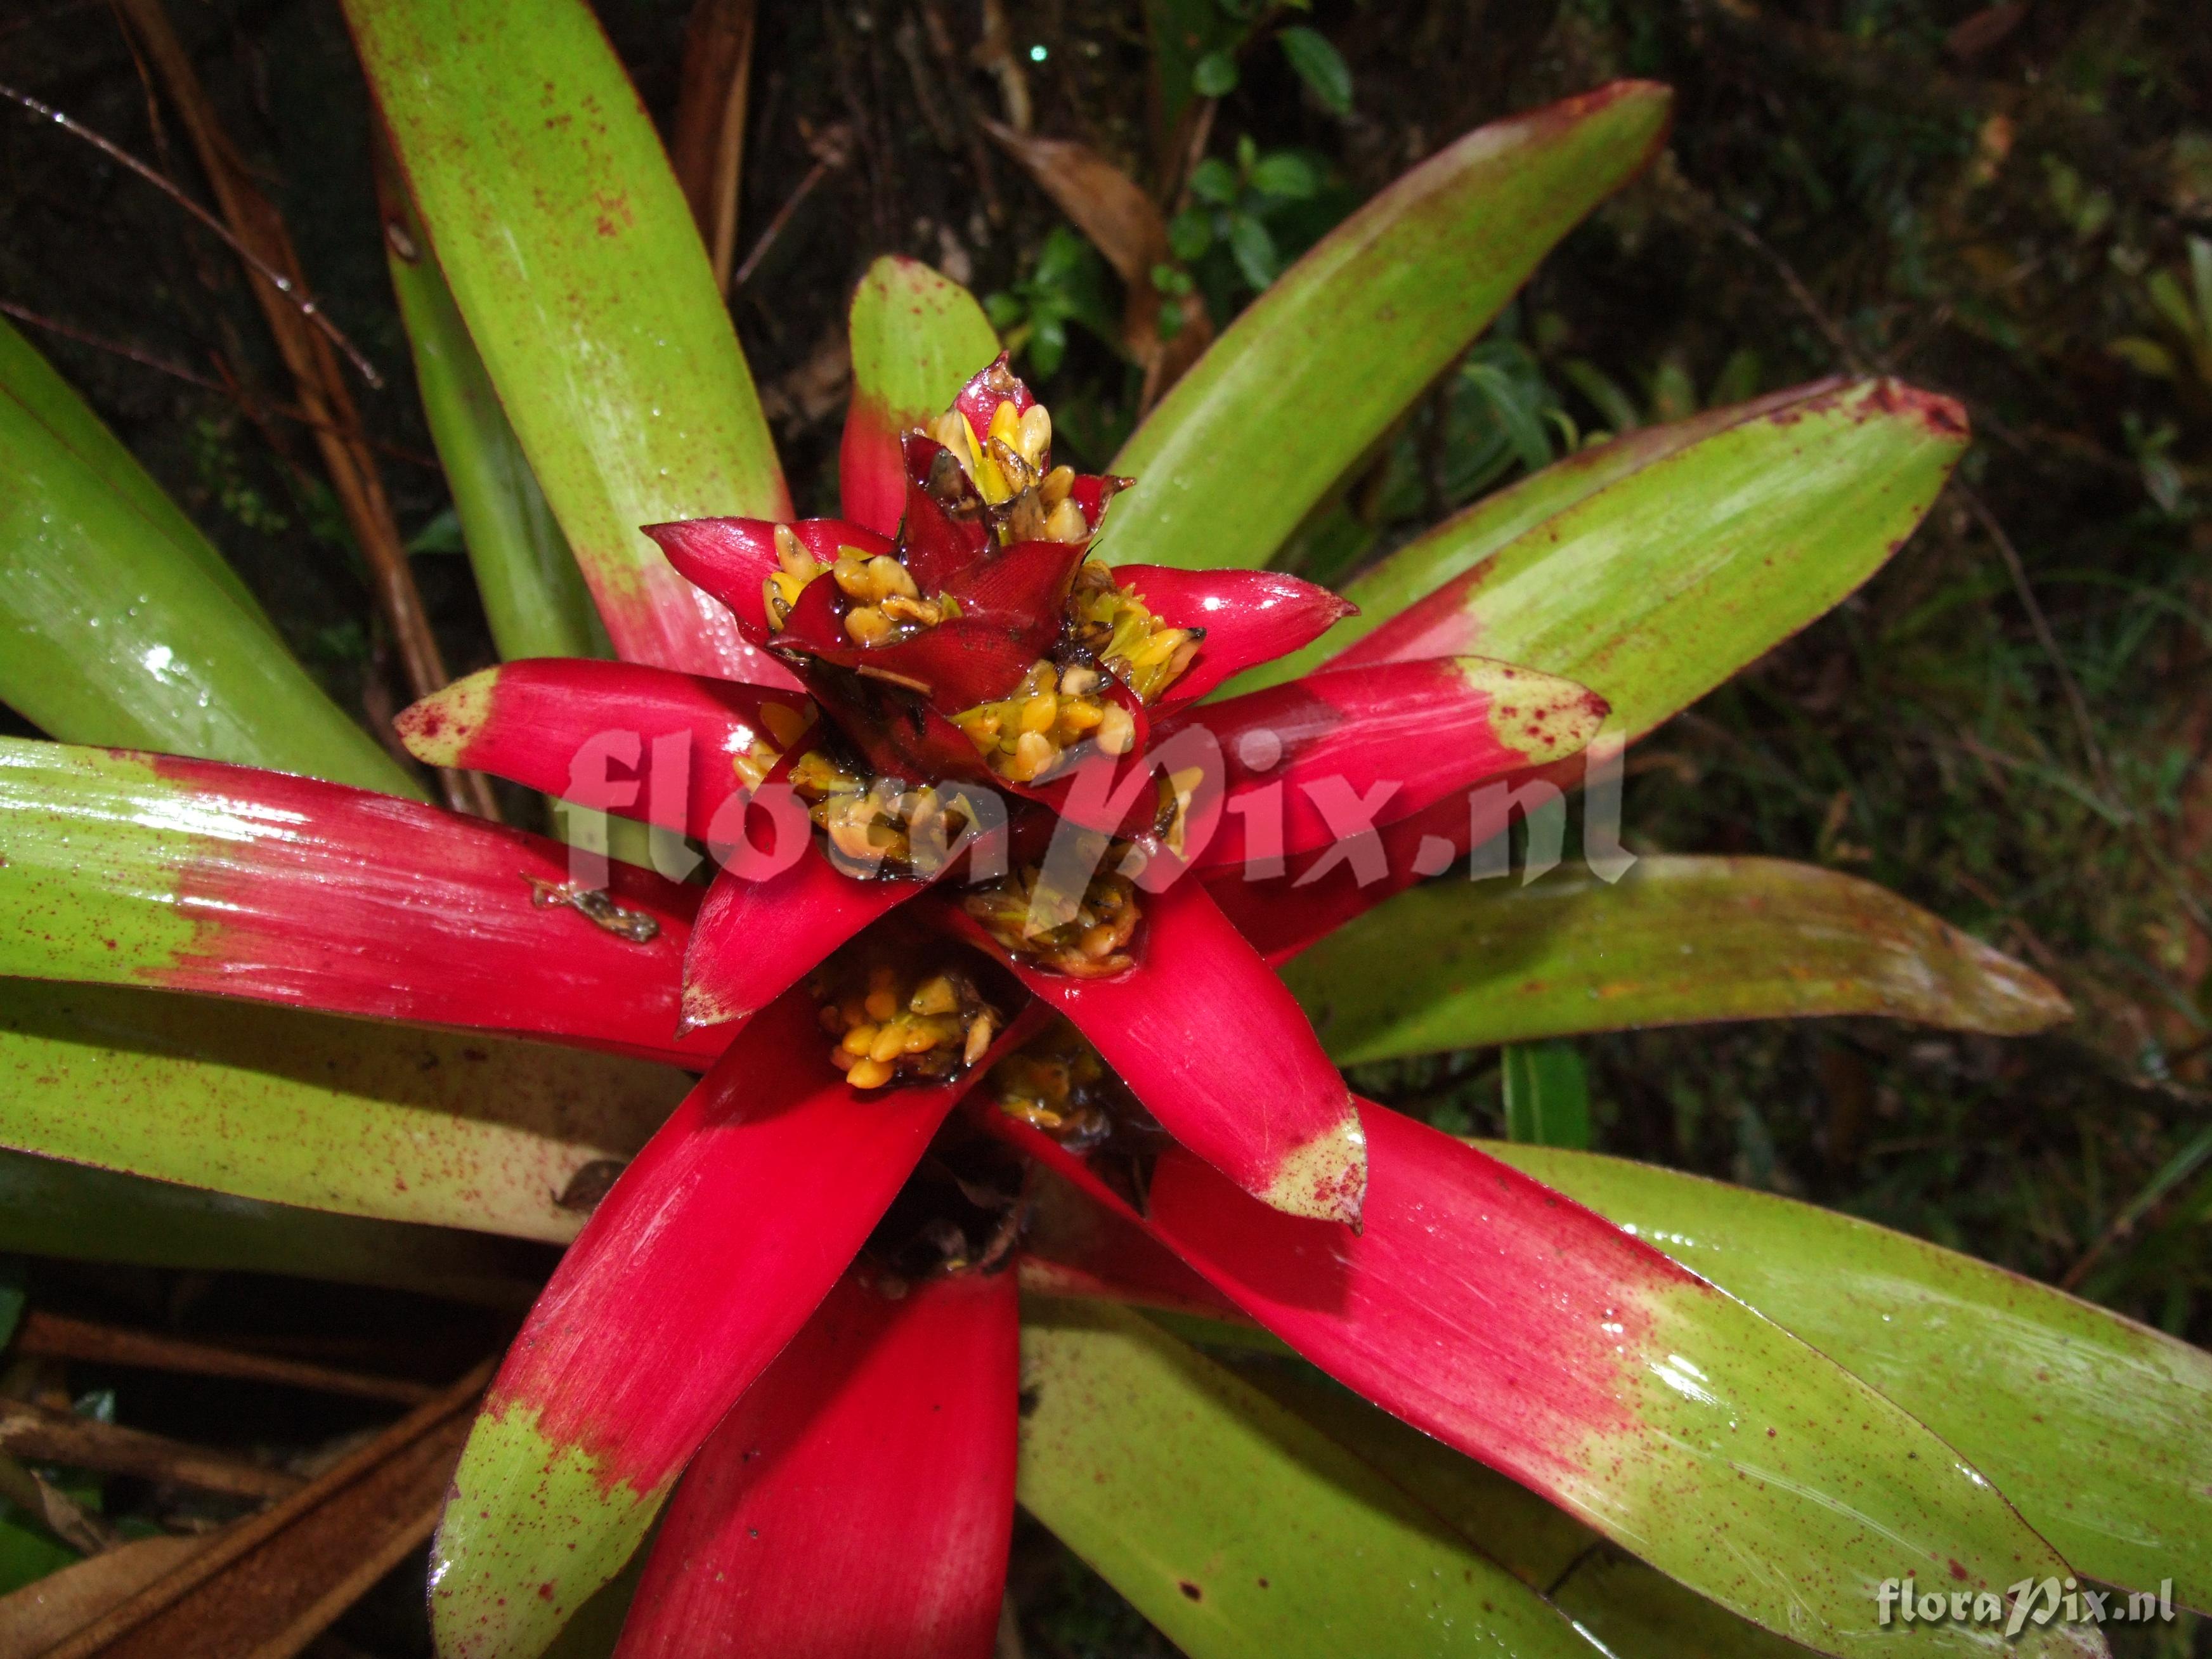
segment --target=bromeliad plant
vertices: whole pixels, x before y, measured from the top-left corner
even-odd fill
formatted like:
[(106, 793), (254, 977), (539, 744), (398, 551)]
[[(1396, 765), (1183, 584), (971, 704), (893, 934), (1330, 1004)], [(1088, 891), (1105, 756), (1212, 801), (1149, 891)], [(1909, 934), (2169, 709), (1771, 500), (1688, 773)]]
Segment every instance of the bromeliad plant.
[[(514, 599), (559, 524), (619, 660), (518, 657), (408, 710), (409, 748), (655, 825), (659, 860), (702, 841), (725, 860), (706, 890), (436, 810), (292, 667), (221, 562), (46, 367), (9, 337), (0, 599), (26, 648), (0, 668), (0, 691), (64, 743), (131, 741), (161, 756), (16, 741), (0, 750), (0, 966), (10, 981), (0, 1139), (21, 1151), (292, 1205), (574, 1240), (507, 1355), (462, 1457), (434, 1553), (430, 1602), (441, 1653), (526, 1656), (606, 1636), (622, 1654), (988, 1654), (1018, 1498), (1191, 1652), (1701, 1652), (1986, 1649), (1976, 1601), (2075, 1571), (2204, 1606), (2212, 1584), (2203, 1357), (2051, 1291), (1840, 1218), (1572, 1153), (1474, 1146), (1350, 1095), (1335, 1062), (1666, 1020), (1873, 1011), (1995, 1032), (2036, 1029), (2064, 1006), (2034, 975), (1861, 882), (1761, 862), (1656, 859), (1619, 885), (1425, 886), (1498, 822), (1478, 787), (1572, 782), (1863, 580), (1929, 505), (1964, 439), (1954, 406), (1889, 382), (1820, 386), (1639, 434), (1534, 476), (1391, 556), (1340, 598), (1260, 567), (1508, 299), (1547, 245), (1651, 153), (1664, 94), (1626, 84), (1469, 136), (1377, 198), (1268, 290), (1167, 397), (1104, 477), (1075, 474), (970, 297), (911, 262), (880, 261), (856, 295), (841, 520), (793, 520), (741, 358), (675, 185), (587, 10), (351, 0), (347, 11), (421, 222), (394, 273), (473, 557)], [(1963, 1601), (1957, 1619), (1884, 1620), (1881, 1585), (1906, 1577)], [(2045, 1619), (2014, 1633), (2022, 1650), (2100, 1651), (2095, 1631)]]

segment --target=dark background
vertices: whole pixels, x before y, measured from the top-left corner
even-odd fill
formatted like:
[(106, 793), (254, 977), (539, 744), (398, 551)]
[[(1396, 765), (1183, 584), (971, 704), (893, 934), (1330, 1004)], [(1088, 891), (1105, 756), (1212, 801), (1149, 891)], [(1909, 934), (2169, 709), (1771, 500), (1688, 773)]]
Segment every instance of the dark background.
[[(1977, 6), (1952, 0), (1565, 0), (1561, 4), (1319, 0), (1310, 13), (1267, 12), (1213, 121), (1208, 155), (1296, 156), (1316, 188), (1297, 199), (1241, 198), (1285, 258), (1410, 164), (1482, 121), (1628, 74), (1678, 89), (1671, 151), (1566, 240), (1483, 346), (1552, 444), (1841, 371), (1891, 371), (1963, 400), (1978, 435), (1952, 494), (1868, 589), (1637, 748), (1626, 816), (1632, 847), (1786, 855), (1864, 873), (2034, 964), (2075, 1000), (2078, 1020), (2045, 1037), (2009, 1043), (1858, 1021), (1635, 1034), (1588, 1041), (1601, 1147), (1815, 1199), (2057, 1280), (2200, 1342), (2211, 1332), (2204, 1156), (2209, 787), (2198, 776), (2212, 611), (2212, 244), (2197, 299), (2189, 239), (2212, 237), (2212, 27), (2193, 2)], [(1136, 375), (1109, 340), (1121, 291), (974, 120), (1006, 115), (1004, 66), (971, 60), (985, 21), (972, 0), (842, 0), (762, 7), (737, 248), (748, 254), (842, 122), (853, 157), (796, 205), (732, 303), (802, 505), (830, 502), (842, 390), (837, 349), (848, 286), (878, 252), (910, 252), (964, 279), (1015, 327), (1069, 318), (1064, 356), (1028, 362), (1065, 435), (1102, 463), (1133, 416)], [(230, 255), (148, 186), (48, 126), (0, 108), (0, 301), (108, 344), (22, 325), (242, 568), (301, 656), (349, 708), (404, 702), (349, 538), (303, 431), (266, 411), (281, 370)], [(288, 217), (314, 287), (392, 381), (362, 403), (453, 672), (493, 659), (410, 379), (369, 187), (365, 95), (332, 0), (176, 0), (171, 10), (232, 133)], [(1143, 9), (1040, 1), (1006, 15), (1039, 131), (1084, 139), (1153, 185), (1162, 143)], [(204, 195), (190, 154), (102, 3), (0, 3), (0, 79), (57, 104)], [(1351, 498), (1389, 546), (1491, 479), (1516, 475), (1501, 413), (1447, 386), (1408, 432), (1426, 468), (1358, 483)], [(386, 1298), (48, 1267), (42, 1281), (65, 1304), (139, 1318), (187, 1302), (275, 1328), (393, 1330), (422, 1316)], [(1068, 1656), (1165, 1650), (1127, 1610), (1040, 1537), (1024, 1531), (1015, 1577), (1032, 1651)], [(1494, 1053), (1382, 1068), (1362, 1082), (1449, 1127), (1498, 1129)], [(675, 99), (685, 0), (605, 0), (599, 12), (650, 108), (665, 123)], [(343, 1427), (284, 1421), (278, 1396), (202, 1387), (146, 1401), (174, 1432), (257, 1412), (265, 1437)], [(1352, 70), (1349, 114), (1315, 98), (1267, 37), (1285, 21), (1320, 29)], [(347, 1621), (351, 1651), (416, 1651), (419, 1568)], [(1252, 274), (1218, 246), (1193, 268), (1218, 319), (1250, 297)]]

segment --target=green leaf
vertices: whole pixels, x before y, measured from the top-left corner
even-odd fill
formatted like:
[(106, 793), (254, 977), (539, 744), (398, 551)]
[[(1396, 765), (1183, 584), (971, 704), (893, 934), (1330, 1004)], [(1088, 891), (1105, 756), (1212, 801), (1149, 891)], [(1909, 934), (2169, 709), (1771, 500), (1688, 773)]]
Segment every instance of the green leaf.
[[(252, 1271), (410, 1290), (462, 1301), (509, 1307), (525, 1305), (545, 1273), (546, 1259), (534, 1246), (458, 1229), (380, 1221), (273, 1204), (15, 1152), (0, 1151), (0, 1249), (40, 1255), (210, 1272)], [(21, 1052), (0, 1037), (0, 1056)]]
[(1106, 1304), (1028, 1303), (1024, 1306), (1018, 1500), (1193, 1659), (1266, 1659), (1305, 1652), (1442, 1655), (1485, 1650), (1587, 1657), (1590, 1650), (1541, 1599), (1358, 1459), (1228, 1370), (1136, 1315)]
[(1481, 653), (1581, 681), (1606, 696), (1613, 708), (1600, 745), (1643, 733), (1820, 615), (1861, 584), (1911, 532), (1942, 488), (1966, 440), (1957, 405), (1889, 380), (1800, 387), (1755, 404), (1644, 432), (1566, 459), (1451, 519), (1387, 559), (1346, 590), (1362, 611), (1304, 651), (1233, 683), (1238, 691), (1295, 677), (1369, 634), (1447, 582), (1464, 578), (1458, 605), (1434, 619), (1440, 653), (1480, 638)]
[(453, 499), (463, 548), (468, 553), (495, 643), (502, 659), (607, 656), (611, 649), (580, 572), (510, 423), (419, 224), (401, 192), (394, 192), (395, 222), (406, 236), (407, 254), (387, 235), (387, 265), (410, 343), (424, 410)]
[(520, 9), (499, 0), (349, 0), (344, 11), (428, 241), (514, 428), (589, 584), (607, 631), (623, 657), (707, 673), (743, 672), (757, 661), (724, 611), (676, 574), (639, 526), (714, 514), (788, 518), (789, 506), (765, 420), (701, 240), (655, 130), (584, 0), (546, 0)]
[(1226, 205), (1235, 200), (1240, 187), (1237, 171), (1227, 161), (1217, 157), (1209, 157), (1200, 161), (1194, 170), (1190, 180), (1191, 193), (1200, 200), (1217, 205)]
[(1778, 860), (1645, 855), (1612, 886), (1589, 871), (1560, 872), (1527, 886), (1449, 879), (1413, 889), (1377, 907), (1286, 963), (1282, 972), (1339, 1064), (1615, 1029), (1719, 1020), (1872, 1013), (1949, 1028), (2010, 1035), (2040, 1030), (2069, 1014), (2066, 1001), (2039, 975), (1877, 884), (1838, 872)]
[(1319, 187), (1319, 178), (1311, 163), (1296, 152), (1276, 151), (1261, 157), (1255, 167), (1250, 180), (1253, 188), (1267, 195), (1286, 200), (1301, 200), (1311, 197)]
[(290, 654), (221, 557), (52, 369), (5, 323), (0, 323), (0, 698), (63, 741), (135, 746), (301, 772), (396, 794), (420, 796), (410, 775), (323, 693)]
[(894, 432), (932, 420), (948, 407), (965, 381), (997, 356), (1001, 345), (991, 321), (967, 290), (916, 259), (885, 256), (872, 262), (855, 293), (850, 310), (849, 328), (856, 397), (874, 408)]
[(1352, 85), (1349, 69), (1334, 45), (1313, 28), (1299, 26), (1284, 28), (1277, 37), (1288, 62), (1324, 106), (1339, 116), (1348, 115), (1352, 106)]
[(1275, 280), (1279, 270), (1279, 256), (1272, 234), (1261, 221), (1248, 214), (1237, 213), (1231, 216), (1229, 240), (1231, 252), (1244, 278), (1255, 289), (1263, 289)]
[(1324, 495), (1498, 312), (1554, 241), (1650, 158), (1664, 128), (1668, 94), (1657, 87), (1628, 82), (1471, 133), (1407, 175), (1325, 238), (1243, 314), (1158, 406), (1112, 465), (1138, 483), (1116, 500), (1105, 544), (1109, 558), (1192, 567), (1262, 565)]
[(1202, 96), (1218, 98), (1233, 91), (1238, 82), (1238, 70), (1234, 57), (1230, 52), (1216, 50), (1199, 58), (1192, 69), (1192, 84), (1194, 90)]
[(1240, 1374), (1410, 1493), (1555, 1605), (1608, 1652), (1643, 1659), (1789, 1659), (1807, 1650), (1753, 1625), (1628, 1555), (1598, 1534), (1516, 1483), (1412, 1429), (1302, 1364), (1243, 1367)]
[(1587, 1073), (1580, 1055), (1570, 1043), (1550, 1042), (1506, 1045), (1501, 1054), (1503, 1097), (1507, 1134), (1514, 1141), (1579, 1149), (1588, 1148), (1591, 1135)]
[(366, 1022), (242, 1002), (216, 1002), (146, 989), (13, 980), (0, 1010), (0, 1146), (255, 1200), (385, 1219), (461, 1226), (558, 1243), (574, 1236), (585, 1215), (557, 1202), (581, 1169), (632, 1156), (685, 1091), (690, 1078), (669, 1067), (576, 1049)]
[(0, 386), (22, 402), (54, 437), (246, 611), (275, 634), (260, 606), (234, 568), (69, 384), (18, 331), (0, 319)]
[(2176, 1599), (2198, 1607), (2212, 1605), (2212, 1356), (2045, 1286), (1901, 1234), (1802, 1203), (1624, 1161), (1532, 1146), (1492, 1146), (1487, 1150), (1609, 1217), (1811, 1343), (1932, 1428), (1984, 1473), (2081, 1574), (2137, 1589), (2172, 1577)]

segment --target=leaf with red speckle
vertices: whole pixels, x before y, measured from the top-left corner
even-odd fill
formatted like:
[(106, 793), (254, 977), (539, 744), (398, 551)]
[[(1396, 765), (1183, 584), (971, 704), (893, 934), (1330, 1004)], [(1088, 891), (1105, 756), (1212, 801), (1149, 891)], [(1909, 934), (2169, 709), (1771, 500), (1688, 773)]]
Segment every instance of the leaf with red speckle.
[(999, 353), (1000, 343), (981, 308), (966, 289), (914, 259), (887, 256), (875, 260), (857, 288), (849, 314), (854, 387), (840, 451), (841, 506), (845, 515), (887, 536), (896, 533), (906, 504), (905, 473), (899, 445), (901, 434), (931, 422), (949, 407), (971, 377)]

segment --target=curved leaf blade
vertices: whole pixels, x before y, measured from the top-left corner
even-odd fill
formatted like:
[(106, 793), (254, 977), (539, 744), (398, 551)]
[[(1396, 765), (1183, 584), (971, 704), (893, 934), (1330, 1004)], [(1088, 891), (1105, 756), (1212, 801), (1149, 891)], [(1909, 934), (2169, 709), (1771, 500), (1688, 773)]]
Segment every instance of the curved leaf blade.
[(418, 389), (495, 643), (501, 659), (608, 656), (611, 648), (581, 573), (524, 452), (404, 191), (385, 191), (387, 222), (387, 266), (412, 355)]
[(397, 794), (419, 796), (414, 780), (319, 689), (279, 642), (272, 626), (222, 558), (44, 361), (0, 323), (0, 696), (49, 733), (69, 741), (129, 744), (318, 775)]
[(1231, 1372), (1138, 1316), (1102, 1303), (1031, 1303), (1026, 1306), (1021, 1345), (1024, 1396), (1017, 1498), (1194, 1659), (1264, 1659), (1309, 1650), (1437, 1656), (1493, 1644), (1505, 1651), (1568, 1659), (1593, 1651), (1540, 1596), (1463, 1541), (1369, 1467)]
[(1302, 676), (1357, 644), (1447, 582), (1454, 580), (1538, 526), (1658, 462), (1761, 415), (1783, 412), (1831, 393), (1844, 383), (1832, 380), (1785, 391), (1764, 399), (1627, 434), (1602, 445), (1571, 454), (1463, 508), (1346, 585), (1343, 596), (1358, 610), (1339, 621), (1328, 634), (1297, 653), (1263, 665), (1237, 681), (1231, 690), (1244, 690)]
[(686, 1091), (686, 1073), (616, 1056), (471, 1035), (391, 1027), (247, 1003), (219, 1003), (129, 988), (17, 981), (0, 998), (0, 1146), (270, 1204), (565, 1243), (581, 1225), (584, 1212), (560, 1203), (580, 1170), (632, 1157)]
[(648, 523), (723, 514), (788, 519), (789, 503), (757, 394), (699, 236), (653, 127), (589, 9), (579, 0), (550, 0), (520, 9), (495, 0), (350, 0), (345, 13), (407, 184), (469, 332), (588, 582), (616, 650), (626, 659), (697, 672), (783, 684), (781, 671), (744, 642), (726, 613), (677, 575), (637, 527)]
[(884, 535), (896, 534), (904, 506), (906, 482), (898, 436), (947, 410), (967, 380), (999, 355), (1000, 339), (969, 291), (915, 259), (886, 255), (872, 264), (854, 295), (848, 321), (854, 385), (840, 452), (841, 514)]
[(724, 1044), (710, 1033), (676, 1039), (678, 974), (697, 893), (621, 864), (606, 866), (603, 927), (578, 908), (568, 851), (541, 838), (409, 802), (286, 775), (125, 752), (0, 739), (0, 975), (165, 988), (418, 1024), (511, 1031), (658, 1059), (704, 1060)]
[(1192, 567), (1262, 565), (1334, 483), (1507, 302), (1548, 249), (1590, 209), (1650, 160), (1665, 131), (1669, 94), (1651, 83), (1625, 82), (1470, 133), (1399, 180), (1316, 246), (1259, 298), (1174, 386), (1116, 458), (1112, 471), (1136, 477), (1136, 486), (1116, 499), (1103, 554), (1110, 560)]
[(2064, 997), (2034, 972), (1875, 884), (1816, 866), (1768, 859), (1645, 855), (1614, 885), (1586, 870), (1556, 872), (1528, 886), (1448, 879), (1403, 892), (1285, 963), (1281, 972), (1340, 1065), (1629, 1027), (1741, 1019), (1874, 1014), (1951, 1029), (2014, 1036), (2040, 1030), (2069, 1016)]
[(2201, 1609), (2212, 1602), (2212, 1356), (2061, 1292), (1954, 1252), (1831, 1211), (1624, 1160), (1536, 1146), (1492, 1146), (1486, 1150), (1594, 1207), (1809, 1342), (1933, 1428), (1984, 1471), (2079, 1571), (2112, 1583), (2151, 1589), (2170, 1577), (2177, 1597)]
[(13, 1151), (0, 1151), (0, 1249), (70, 1259), (214, 1272), (250, 1271), (401, 1289), (471, 1303), (519, 1308), (526, 1304), (550, 1264), (536, 1247), (454, 1228), (381, 1221), (270, 1203)]
[[(1363, 1109), (1371, 1170), (1361, 1234), (1324, 1231), (1243, 1200), (1212, 1171), (1176, 1149), (1159, 1158), (1149, 1190), (1151, 1226), (1184, 1258), (1300, 1354), (1413, 1425), (1508, 1474), (1684, 1583), (1768, 1629), (1825, 1653), (1983, 1652), (1989, 1633), (1968, 1625), (1881, 1625), (1874, 1586), (1911, 1572), (1976, 1593), (2068, 1570), (1977, 1471), (1906, 1413), (1793, 1336), (1571, 1200), (1414, 1121), (1372, 1105)], [(2020, 1651), (2087, 1655), (2105, 1651), (2094, 1629), (2055, 1626), (2023, 1633)]]

